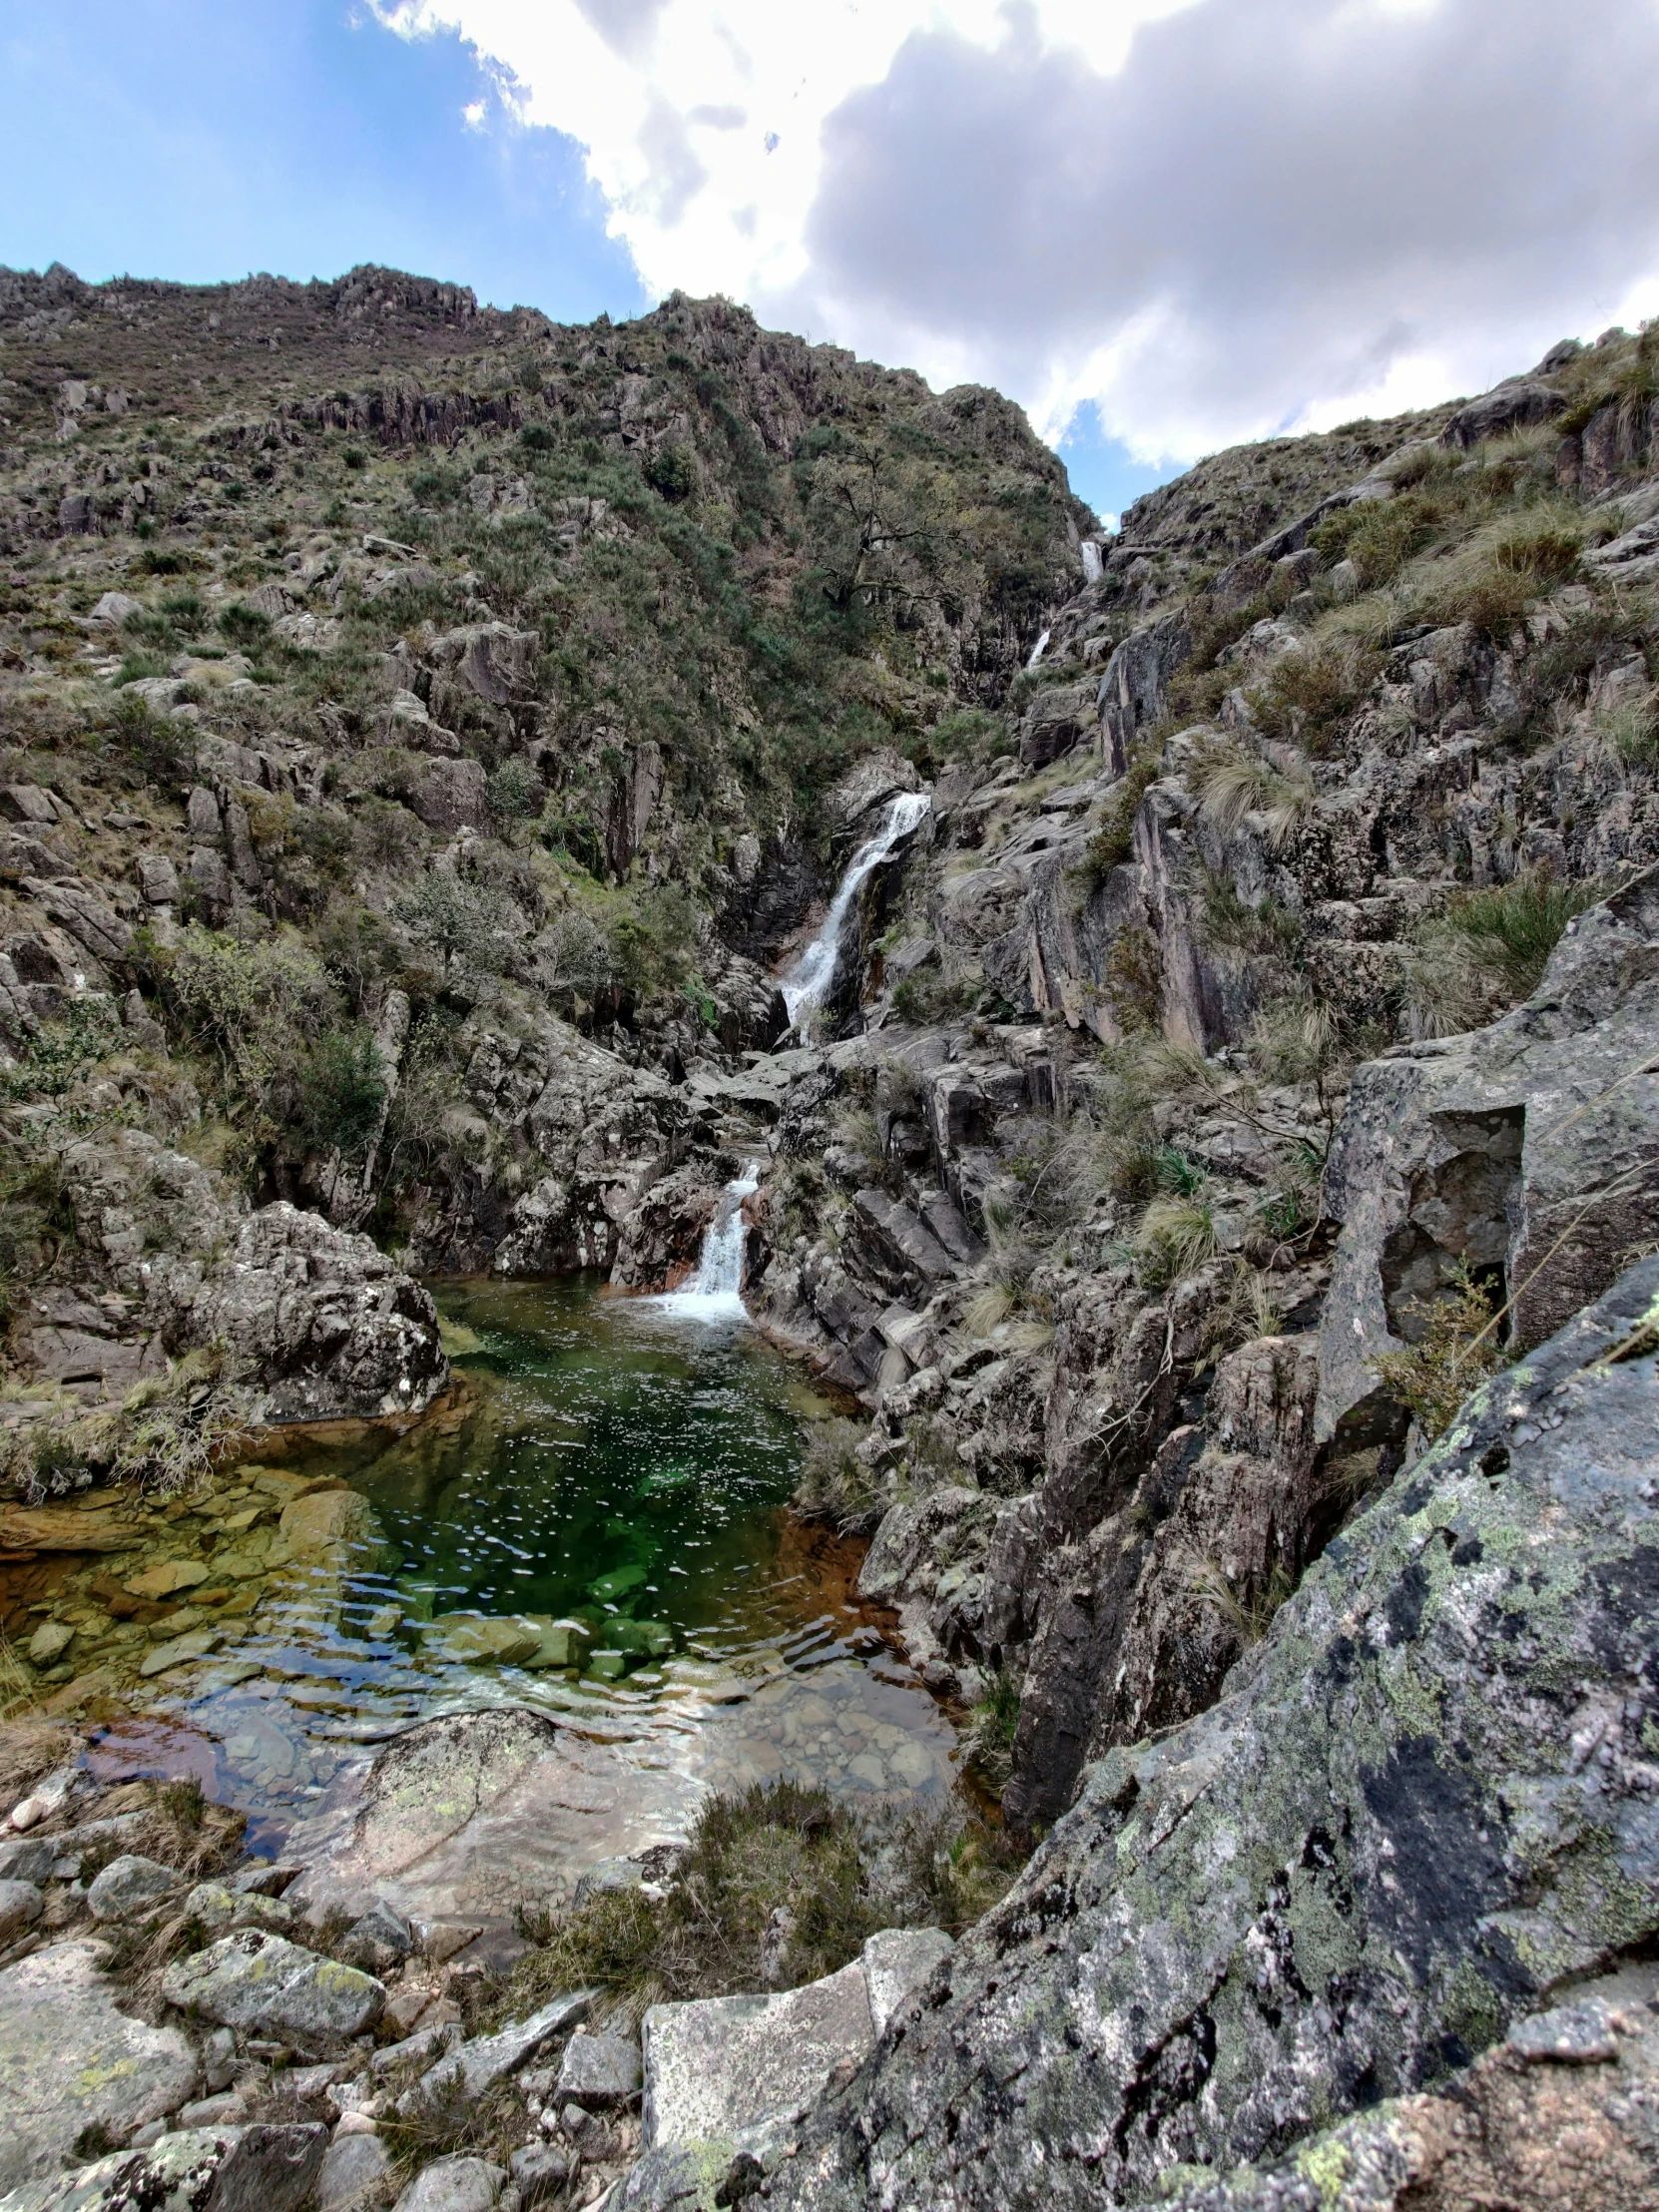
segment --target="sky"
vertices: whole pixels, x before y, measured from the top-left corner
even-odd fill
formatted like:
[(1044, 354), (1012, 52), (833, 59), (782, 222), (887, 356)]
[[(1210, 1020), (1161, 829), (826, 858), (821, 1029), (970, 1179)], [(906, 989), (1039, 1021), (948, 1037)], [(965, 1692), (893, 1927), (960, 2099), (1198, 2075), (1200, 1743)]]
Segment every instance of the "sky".
[(0, 263), (210, 281), (262, 269), (303, 279), (372, 260), (470, 283), (487, 302), (532, 304), (563, 320), (637, 314), (675, 287), (745, 299), (762, 319), (950, 382), (991, 382), (1020, 401), (1102, 516), (1218, 446), (1470, 393), (1529, 365), (1557, 340), (1659, 313), (1659, 0), (0, 0)]

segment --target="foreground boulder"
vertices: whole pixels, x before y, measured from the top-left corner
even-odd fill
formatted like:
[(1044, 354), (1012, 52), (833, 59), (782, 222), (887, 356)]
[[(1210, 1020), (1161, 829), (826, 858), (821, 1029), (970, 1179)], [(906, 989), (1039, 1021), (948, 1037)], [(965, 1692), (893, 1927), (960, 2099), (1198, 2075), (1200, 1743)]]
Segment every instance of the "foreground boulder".
[(185, 2129), (164, 2135), (147, 2150), (118, 2152), (65, 2175), (23, 2187), (0, 2200), (0, 2212), (131, 2212), (131, 2208), (165, 2206), (168, 2212), (294, 2212), (310, 2193), (327, 2149), (327, 2131), (317, 2123)]
[(1101, 1760), (1009, 1898), (963, 1940), (918, 2014), (887, 2036), (849, 2094), (824, 2109), (797, 2159), (772, 2181), (775, 2206), (1092, 2207), (1150, 2196), (1175, 2168), (1273, 2160), (1340, 2114), (1433, 2087), (1577, 1979), (1608, 1970), (1659, 1934), (1659, 1774), (1649, 1753), (1659, 1709), (1659, 1442), (1652, 1418), (1659, 1338), (1659, 1261), (1648, 1261), (1470, 1403), (1446, 1437), (1332, 1545), (1207, 1715)]
[(1247, 2167), (1181, 2187), (1169, 2201), (1175, 2212), (1472, 2212), (1486, 2206), (1516, 2212), (1591, 2207), (1597, 2212), (1650, 2212), (1659, 2199), (1659, 1977), (1650, 1967), (1630, 1969), (1574, 1992), (1572, 2002), (1530, 2018), (1441, 2093), (1403, 2097), (1340, 2123), (1270, 2168)]
[[(732, 1996), (653, 2006), (643, 2026), (644, 2155), (629, 2177), (620, 2203), (630, 2212), (664, 2212), (731, 2203), (783, 2155), (796, 2128), (830, 2084), (846, 2080), (952, 1949), (950, 1938), (937, 1929), (885, 1930), (867, 1939), (860, 1956), (832, 1974), (781, 1994)], [(581, 2102), (615, 2103), (632, 2092), (633, 2076), (600, 2094), (568, 2085)], [(583, 2037), (566, 2049), (566, 2071), (584, 2068)]]
[(124, 2142), (140, 2128), (176, 2109), (195, 2091), (198, 2075), (197, 2055), (178, 2028), (153, 2028), (117, 2010), (112, 1986), (102, 1970), (107, 1949), (98, 1942), (70, 1941), (36, 1951), (0, 1973), (0, 2190), (58, 2174), (85, 2134), (96, 2129), (106, 2142)]
[(162, 1987), (169, 2004), (229, 2027), (285, 2035), (307, 2048), (332, 2046), (373, 2026), (384, 2006), (384, 1985), (362, 1970), (315, 1954), (274, 1933), (251, 1929), (234, 1933), (166, 1968)]

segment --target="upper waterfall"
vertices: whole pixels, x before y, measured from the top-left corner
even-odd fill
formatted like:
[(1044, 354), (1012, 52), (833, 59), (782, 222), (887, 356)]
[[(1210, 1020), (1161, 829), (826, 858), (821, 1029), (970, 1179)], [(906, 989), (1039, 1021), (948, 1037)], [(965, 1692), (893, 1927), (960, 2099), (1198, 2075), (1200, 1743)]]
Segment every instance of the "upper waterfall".
[(880, 830), (856, 850), (841, 879), (819, 932), (804, 951), (792, 975), (781, 985), (792, 1028), (798, 1028), (803, 1017), (822, 1004), (832, 982), (839, 956), (841, 934), (850, 908), (865, 879), (889, 856), (901, 839), (916, 828), (932, 804), (926, 794), (905, 793), (896, 796), (890, 803)]

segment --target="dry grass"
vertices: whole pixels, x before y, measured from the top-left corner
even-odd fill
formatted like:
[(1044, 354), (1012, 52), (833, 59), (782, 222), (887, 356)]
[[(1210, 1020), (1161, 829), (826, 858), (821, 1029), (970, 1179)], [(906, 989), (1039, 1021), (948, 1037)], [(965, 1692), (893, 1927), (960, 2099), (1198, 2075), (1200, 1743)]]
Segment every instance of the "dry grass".
[[(36, 1718), (9, 1718), (0, 1723), (0, 1808), (8, 1809), (25, 1795), (30, 1785), (68, 1757), (75, 1741), (70, 1732), (58, 1725)], [(28, 1704), (34, 1703), (33, 1679), (6, 1643), (0, 1641), (0, 1710), (13, 1711), (10, 1690), (14, 1682), (22, 1680)]]
[(807, 1441), (793, 1502), (797, 1510), (811, 1519), (825, 1521), (843, 1534), (869, 1532), (887, 1504), (870, 1470), (855, 1454), (866, 1431), (854, 1420), (834, 1416), (816, 1425)]
[(1282, 850), (1316, 802), (1317, 792), (1310, 774), (1283, 775), (1262, 758), (1217, 745), (1200, 758), (1189, 778), (1200, 799), (1200, 819), (1220, 835), (1229, 836), (1254, 816), (1259, 818), (1270, 850)]
[(1464, 1399), (1478, 1384), (1505, 1363), (1493, 1329), (1494, 1302), (1486, 1288), (1459, 1264), (1445, 1293), (1437, 1299), (1412, 1302), (1424, 1328), (1419, 1341), (1396, 1353), (1380, 1356), (1371, 1364), (1382, 1382), (1412, 1417), (1425, 1443), (1433, 1441), (1446, 1431)]

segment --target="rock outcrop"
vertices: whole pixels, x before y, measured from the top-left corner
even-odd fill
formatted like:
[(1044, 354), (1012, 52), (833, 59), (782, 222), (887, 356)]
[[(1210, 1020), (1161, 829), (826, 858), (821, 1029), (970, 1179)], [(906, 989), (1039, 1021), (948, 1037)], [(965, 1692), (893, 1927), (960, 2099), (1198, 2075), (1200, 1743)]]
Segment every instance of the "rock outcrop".
[(1448, 1435), (1331, 1546), (1207, 1715), (1102, 1760), (1004, 1904), (960, 1943), (921, 2015), (887, 2037), (849, 2092), (828, 2106), (771, 2190), (777, 2205), (1019, 2206), (1139, 2201), (1183, 2168), (1269, 2160), (1339, 2113), (1432, 2088), (1566, 1988), (1641, 1954), (1658, 1927), (1652, 1822), (1659, 1474), (1649, 1410), (1659, 1357), (1659, 1263), (1648, 1262), (1472, 1401)]

